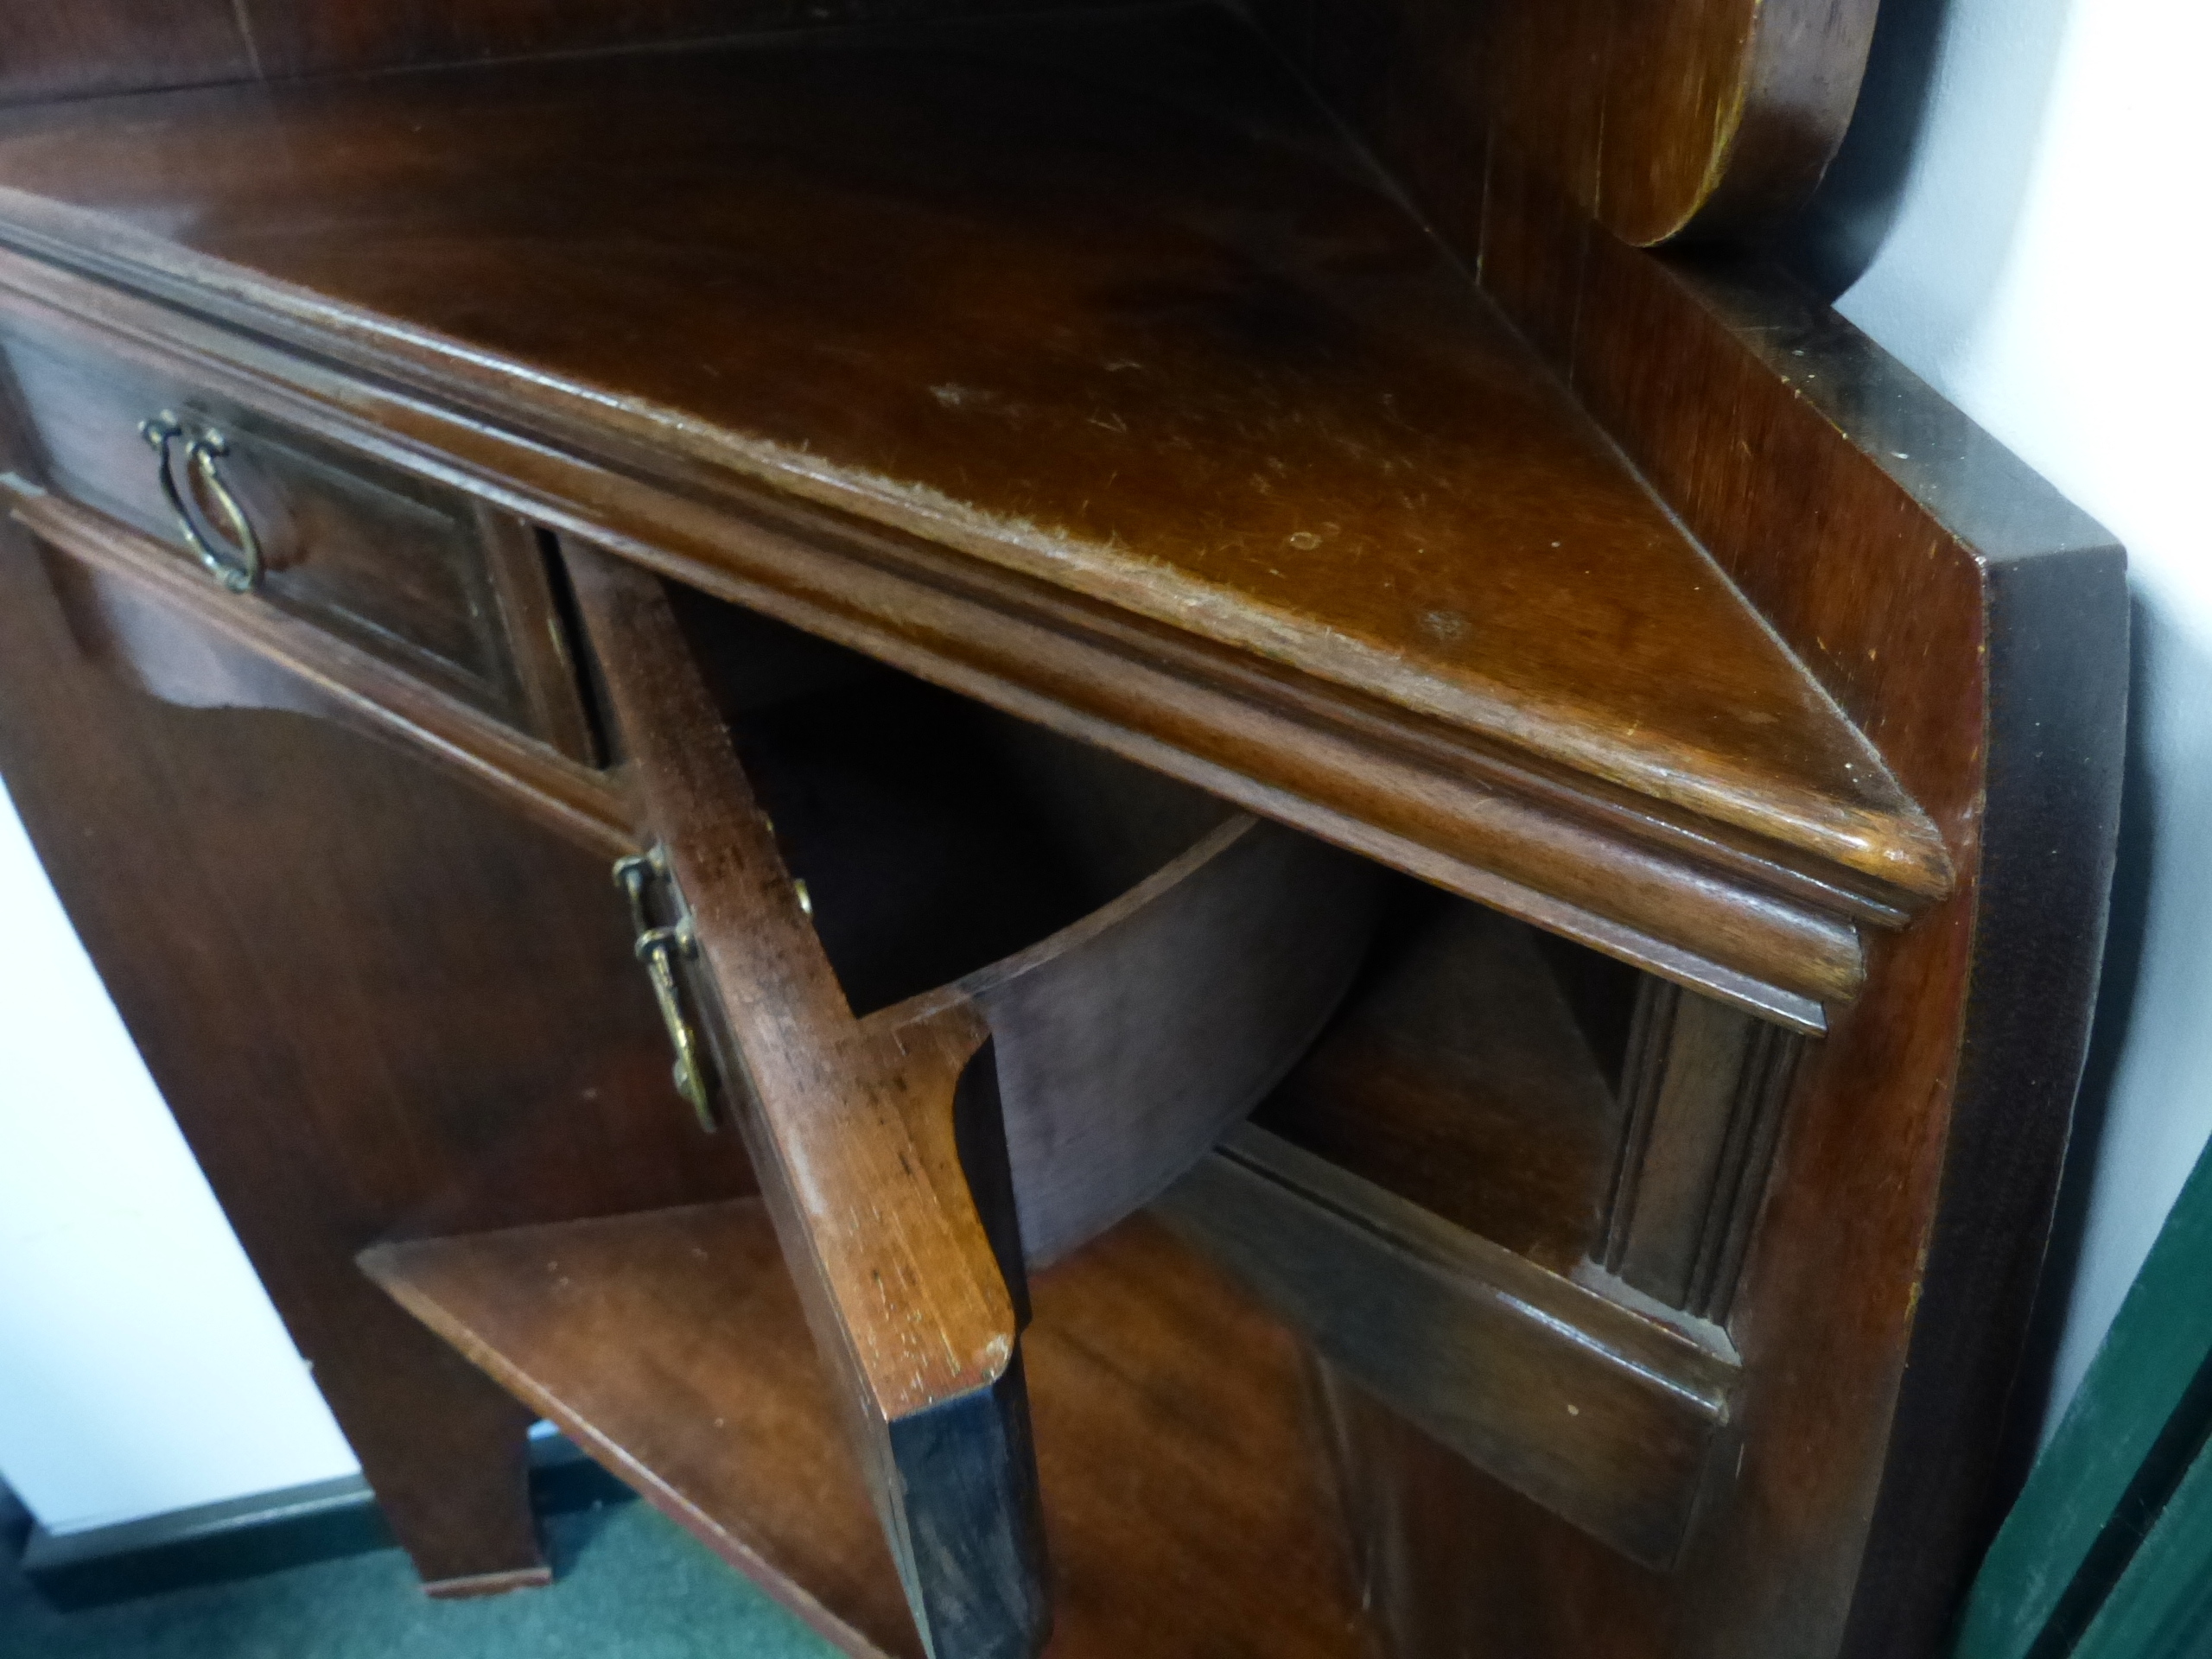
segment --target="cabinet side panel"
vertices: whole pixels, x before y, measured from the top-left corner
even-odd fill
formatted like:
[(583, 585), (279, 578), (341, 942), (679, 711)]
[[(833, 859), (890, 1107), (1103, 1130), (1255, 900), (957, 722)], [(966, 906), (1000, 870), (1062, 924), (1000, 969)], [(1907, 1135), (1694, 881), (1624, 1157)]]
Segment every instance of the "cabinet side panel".
[[(2114, 827), (2107, 798), (2120, 747), (2119, 555), (2106, 535), (1885, 353), (1772, 269), (1727, 255), (1665, 259), (1630, 247), (1592, 222), (1484, 103), (1466, 16), (1393, 0), (1357, 51), (1330, 52), (1329, 5), (1270, 8), (1275, 35), (1351, 115), (1499, 303), (1845, 710), (1942, 830), (1960, 880), (1956, 892), (1898, 935), (1872, 939), (1865, 992), (1807, 1054), (1728, 1321), (1747, 1376), (1737, 1414), (1744, 1458), (1711, 1481), (1694, 1542), (1676, 1574), (1657, 1580), (1500, 1491), (1408, 1467), (1351, 1473), (1374, 1497), (1361, 1523), (1394, 1570), (1382, 1600), (1408, 1657), (1440, 1650), (1433, 1633), (1527, 1627), (1516, 1654), (1764, 1659), (1932, 1653), (1978, 1547), (1987, 1485), (2079, 1071)], [(1431, 1511), (1499, 1548), (1389, 1554)], [(1395, 1464), (1420, 1457), (1362, 1411), (1345, 1414), (1351, 1445)], [(1577, 1628), (1553, 1634), (1535, 1604), (1568, 1599)], [(2047, 621), (2022, 629), (2032, 587)]]
[(721, 1198), (747, 1189), (750, 1174), (736, 1148), (699, 1139), (671, 1093), (657, 1019), (628, 957), (619, 899), (594, 862), (384, 745), (296, 713), (175, 708), (124, 687), (79, 652), (35, 543), (11, 527), (0, 531), (0, 769), (75, 926), (241, 1241), (424, 1576), (442, 1581), (535, 1570), (520, 1460), (527, 1414), (391, 1304), (354, 1268), (355, 1252), (384, 1236), (433, 1234)]

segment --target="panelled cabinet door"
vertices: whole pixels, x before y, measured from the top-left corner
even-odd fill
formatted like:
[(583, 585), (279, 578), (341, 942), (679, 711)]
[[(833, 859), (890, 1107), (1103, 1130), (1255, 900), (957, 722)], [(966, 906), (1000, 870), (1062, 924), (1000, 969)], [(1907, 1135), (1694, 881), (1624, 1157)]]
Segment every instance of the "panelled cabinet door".
[(1160, 1196), (1273, 1089), (1338, 1007), (1364, 957), (1385, 886), (1376, 866), (1185, 786), (971, 704), (575, 545), (568, 565), (639, 850), (617, 865), (674, 1049), (677, 1088), (709, 1130), (733, 1119), (742, 1131), (921, 1633), (933, 1653), (963, 1657), (1033, 1652), (1050, 1627), (1044, 1543), (1020, 1357), (1028, 1268), (1054, 1262)]
[(923, 1638), (933, 1655), (982, 1659), (1035, 1653), (1049, 1634), (1051, 1603), (1020, 1344), (1027, 1303), (983, 1014), (959, 995), (900, 1004), (863, 1020), (852, 1013), (658, 579), (580, 549), (569, 565), (650, 851), (625, 872), (640, 908), (640, 947), (677, 1033), (678, 1087), (706, 1116), (728, 1112), (744, 1136)]

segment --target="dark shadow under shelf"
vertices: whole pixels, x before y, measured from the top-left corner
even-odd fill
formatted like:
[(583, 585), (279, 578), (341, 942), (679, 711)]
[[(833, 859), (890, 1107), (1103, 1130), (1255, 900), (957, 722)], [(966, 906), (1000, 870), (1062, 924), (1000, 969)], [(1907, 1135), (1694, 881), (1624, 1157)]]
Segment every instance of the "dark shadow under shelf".
[(807, 884), (815, 929), (855, 1013), (865, 1014), (950, 982), (1023, 950), (1113, 901), (1188, 849), (1234, 811), (1225, 802), (728, 604), (671, 588), (674, 606), (793, 876)]

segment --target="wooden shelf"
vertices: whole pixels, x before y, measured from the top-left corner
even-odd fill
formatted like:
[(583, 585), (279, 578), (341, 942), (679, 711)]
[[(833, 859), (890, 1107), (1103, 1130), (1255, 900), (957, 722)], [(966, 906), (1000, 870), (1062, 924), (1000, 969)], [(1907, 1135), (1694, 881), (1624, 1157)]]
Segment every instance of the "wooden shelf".
[[(1615, 1093), (1620, 1056), (1600, 1057), (1536, 933), (1510, 919), (1440, 894), (1403, 904), (1356, 989), (1319, 1041), (1255, 1116), (1260, 1126), (1452, 1223), (1562, 1274), (1594, 1252), (1618, 1145), (1621, 1116)], [(1620, 969), (1625, 982), (1598, 988), (1591, 1024), (1624, 1024), (1634, 975)]]
[[(1677, 1562), (1741, 1381), (1734, 1347), (1716, 1326), (1647, 1316), (1598, 1265), (1620, 1196), (1626, 1097), (1676, 1065), (1663, 1037), (1630, 1044), (1631, 1018), (1662, 986), (1466, 902), (1415, 889), (1402, 895), (1362, 979), (1331, 1026), (1255, 1115), (1155, 1206), (1155, 1211), (1224, 1265), (1325, 1358), (1452, 1453), (1631, 1558), (1663, 1572)], [(1741, 1095), (1726, 1056), (1701, 1050), (1702, 1074), (1675, 1091), (1693, 1125), (1727, 1120)], [(1637, 1165), (1688, 1165), (1711, 1137), (1691, 1132), (1689, 1157), (1671, 1123)], [(1629, 1210), (1671, 1243), (1664, 1192)], [(1694, 1240), (1706, 1227), (1700, 1211), (1685, 1222)]]
[[(918, 1659), (919, 1649), (878, 1524), (850, 1458), (763, 1208), (742, 1201), (384, 1247), (365, 1253), (363, 1268), (401, 1303), (662, 1509), (849, 1653)], [(1055, 1659), (1356, 1659), (1367, 1641), (1319, 1441), (1306, 1421), (1294, 1343), (1212, 1268), (1142, 1218), (1118, 1229), (1033, 1285), (1036, 1317), (1024, 1343), (1055, 1577)]]
[[(895, 27), (719, 47), (86, 100), (0, 112), (0, 295), (152, 339), (212, 382), (250, 381), (302, 423), (487, 489), (546, 524), (629, 549), (697, 585), (1169, 771), (1465, 893), (1810, 1030), (1863, 976), (1858, 925), (1893, 925), (1949, 883), (1942, 842), (1874, 750), (1259, 37), (1224, 10), (1192, 8)], [(372, 383), (340, 389), (317, 363), (341, 364)]]
[(1644, 1317), (1260, 1128), (1236, 1128), (1154, 1211), (1231, 1270), (1326, 1359), (1459, 1457), (1639, 1562), (1665, 1572), (1678, 1561), (1741, 1374), (1728, 1344)]

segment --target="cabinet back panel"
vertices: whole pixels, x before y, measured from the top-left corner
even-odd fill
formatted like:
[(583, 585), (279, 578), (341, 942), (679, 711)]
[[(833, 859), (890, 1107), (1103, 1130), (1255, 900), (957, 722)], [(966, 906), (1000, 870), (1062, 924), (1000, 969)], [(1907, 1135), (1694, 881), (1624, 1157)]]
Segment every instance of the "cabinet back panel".
[(0, 10), (0, 104), (205, 85), (658, 45), (931, 16), (988, 15), (1054, 6), (1050, 0), (443, 0), (363, 5), (343, 0), (26, 0)]

